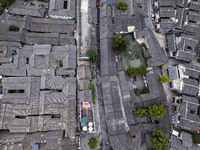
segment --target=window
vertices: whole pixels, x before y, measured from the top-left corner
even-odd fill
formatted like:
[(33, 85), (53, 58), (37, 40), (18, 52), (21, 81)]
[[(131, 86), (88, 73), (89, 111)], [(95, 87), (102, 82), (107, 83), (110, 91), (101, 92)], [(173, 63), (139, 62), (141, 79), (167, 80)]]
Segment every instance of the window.
[(64, 5), (63, 9), (67, 9), (68, 3), (68, 1), (64, 1)]

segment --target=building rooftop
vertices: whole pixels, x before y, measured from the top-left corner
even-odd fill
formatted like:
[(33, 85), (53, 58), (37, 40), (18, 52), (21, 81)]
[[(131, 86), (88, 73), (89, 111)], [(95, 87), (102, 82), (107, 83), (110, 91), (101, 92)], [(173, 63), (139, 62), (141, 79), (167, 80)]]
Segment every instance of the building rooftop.
[(162, 7), (173, 7), (174, 4), (173, 0), (166, 1), (164, 0), (159, 0), (159, 6)]
[(182, 128), (189, 130), (194, 131), (196, 132), (200, 124), (200, 120), (198, 112), (199, 110), (199, 104), (198, 99), (194, 98), (195, 97), (185, 96), (185, 94), (182, 98), (182, 103), (180, 105), (180, 122), (178, 126), (180, 126)]
[(13, 61), (9, 63), (3, 64), (0, 67), (0, 71), (1, 75), (10, 76), (39, 76), (47, 74), (54, 75), (56, 71), (54, 67), (59, 68), (59, 67), (67, 70), (68, 69), (75, 69), (76, 67), (76, 47), (72, 45), (62, 46), (52, 46), (48, 44), (44, 44), (40, 45), (34, 44), (36, 45), (30, 46), (27, 45), (17, 50), (19, 52), (13, 57)]
[(10, 133), (27, 133), (31, 132), (44, 131), (65, 130), (65, 137), (75, 137), (76, 120), (75, 122), (76, 104), (76, 79), (70, 77), (65, 79), (59, 76), (43, 76), (41, 77), (11, 77), (3, 79), (3, 93), (1, 109), (1, 116), (3, 119), (1, 129), (8, 129)]
[(167, 47), (169, 52), (173, 52), (177, 51), (175, 39), (175, 35), (173, 34), (167, 34), (165, 35), (166, 39)]
[(76, 8), (75, 5), (75, 1), (73, 0), (67, 0), (69, 1), (61, 0), (51, 0), (49, 3), (49, 10), (48, 14), (51, 18), (66, 19), (72, 19), (76, 16), (75, 13), (76, 12), (75, 9)]
[(30, 31), (33, 32), (38, 32), (60, 33), (64, 33), (72, 36), (75, 29), (75, 21), (73, 20), (61, 20), (41, 18), (36, 18), (28, 16), (26, 20), (26, 23), (25, 28)]
[(141, 31), (136, 31), (135, 33), (136, 38), (140, 38), (143, 37), (146, 41), (147, 46), (150, 53), (151, 57), (147, 62), (148, 66), (152, 67), (155, 66), (159, 66), (166, 63), (167, 61), (167, 59), (165, 55), (164, 51), (160, 46), (160, 45), (152, 31), (149, 29), (145, 29)]

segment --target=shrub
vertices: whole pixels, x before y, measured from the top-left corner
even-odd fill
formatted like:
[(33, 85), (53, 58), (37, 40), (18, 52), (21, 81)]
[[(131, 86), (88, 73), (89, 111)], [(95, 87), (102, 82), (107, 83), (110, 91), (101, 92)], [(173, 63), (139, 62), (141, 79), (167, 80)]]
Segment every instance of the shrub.
[(93, 83), (90, 83), (88, 87), (90, 91), (91, 89), (92, 93), (92, 98), (94, 105), (95, 103), (95, 97), (96, 99), (95, 91), (95, 87)]
[(97, 52), (94, 50), (89, 50), (86, 52), (86, 56), (89, 57), (90, 62), (92, 59), (93, 62), (97, 62)]
[(166, 133), (159, 129), (154, 129), (152, 134), (150, 138), (150, 143), (154, 150), (167, 150), (168, 146), (168, 139)]
[(134, 90), (134, 91), (137, 97), (138, 96), (141, 94), (141, 90), (137, 88), (135, 89)]
[(195, 132), (193, 132), (192, 135), (192, 139), (194, 144), (200, 144), (200, 135), (199, 135)]
[(141, 92), (141, 94), (149, 93), (150, 92), (148, 87), (144, 87)]
[(157, 33), (160, 33), (159, 29), (158, 29), (154, 31)]
[(39, 3), (39, 7), (44, 7), (44, 4), (42, 2), (40, 5)]
[(162, 69), (165, 69), (166, 68), (166, 64), (163, 64), (162, 67)]
[(136, 112), (134, 113), (137, 114), (139, 118), (143, 116), (148, 114), (147, 109), (145, 108), (138, 108)]
[(112, 46), (115, 51), (123, 51), (125, 48), (127, 44), (125, 40), (123, 38), (121, 34), (116, 34), (114, 37), (114, 42)]
[(59, 67), (63, 67), (63, 62), (61, 60), (59, 63)]
[(162, 83), (166, 83), (172, 80), (170, 79), (168, 75), (167, 77), (165, 72), (161, 77), (160, 83), (161, 82)]
[(142, 75), (145, 75), (147, 72), (147, 67), (146, 66), (142, 66), (144, 67), (140, 67), (138, 70), (138, 73)]
[(0, 5), (0, 15), (4, 12), (4, 8)]
[(142, 44), (141, 42), (142, 49), (143, 47), (146, 51), (147, 50), (147, 46), (144, 42)]
[(30, 5), (34, 6), (36, 5), (32, 2), (30, 2)]
[(77, 20), (76, 17), (73, 17), (72, 20)]
[(118, 9), (125, 11), (127, 8), (127, 3), (123, 1), (118, 1), (117, 6)]
[(158, 104), (160, 105), (153, 104), (155, 105), (148, 106), (148, 111), (151, 116), (154, 117), (160, 118), (164, 116), (166, 112), (166, 108), (163, 107), (165, 106)]
[(19, 31), (19, 28), (13, 25), (10, 25), (9, 27), (9, 31)]
[(200, 63), (200, 58), (198, 58), (197, 61), (198, 62)]
[(88, 144), (89, 148), (92, 149), (96, 149), (98, 145), (98, 140), (94, 137), (93, 137), (89, 139)]
[(133, 68), (129, 68), (127, 71), (130, 76), (132, 77), (136, 77), (138, 74), (138, 73), (137, 69)]

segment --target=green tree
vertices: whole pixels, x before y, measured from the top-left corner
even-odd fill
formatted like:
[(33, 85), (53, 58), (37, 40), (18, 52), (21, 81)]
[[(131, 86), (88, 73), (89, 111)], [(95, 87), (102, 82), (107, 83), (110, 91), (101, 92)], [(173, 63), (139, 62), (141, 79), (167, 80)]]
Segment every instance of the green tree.
[(115, 51), (123, 51), (124, 50), (126, 46), (126, 42), (123, 38), (121, 34), (116, 34), (114, 37), (114, 42), (112, 46)]
[(152, 134), (150, 138), (150, 143), (154, 150), (167, 150), (168, 146), (168, 139), (166, 133), (159, 129), (154, 129)]
[(136, 77), (138, 74), (138, 73), (137, 69), (133, 68), (129, 68), (127, 71), (130, 76), (132, 77)]
[(15, 0), (0, 0), (0, 4), (5, 8), (5, 7), (9, 7)]
[(166, 112), (166, 108), (163, 107), (165, 106), (158, 104), (160, 105), (153, 104), (155, 105), (148, 106), (148, 111), (151, 116), (154, 117), (160, 118), (164, 116)]
[(143, 66), (139, 68), (138, 71), (139, 74), (144, 75), (147, 73), (147, 67), (145, 66)]
[(89, 50), (86, 52), (86, 56), (90, 58), (89, 59), (93, 61), (93, 62), (97, 62), (97, 52), (94, 50)]
[(145, 108), (138, 108), (136, 112), (134, 113), (137, 114), (139, 118), (143, 116), (148, 114), (147, 109)]
[(123, 1), (118, 1), (117, 6), (118, 9), (125, 11), (127, 8), (127, 3)]
[(90, 138), (90, 140), (88, 141), (88, 145), (90, 149), (94, 149), (97, 148), (98, 144), (98, 140), (94, 137)]
[(168, 75), (167, 76), (165, 72), (161, 77), (160, 83), (161, 82), (162, 83), (166, 83), (170, 81), (171, 81), (171, 80)]

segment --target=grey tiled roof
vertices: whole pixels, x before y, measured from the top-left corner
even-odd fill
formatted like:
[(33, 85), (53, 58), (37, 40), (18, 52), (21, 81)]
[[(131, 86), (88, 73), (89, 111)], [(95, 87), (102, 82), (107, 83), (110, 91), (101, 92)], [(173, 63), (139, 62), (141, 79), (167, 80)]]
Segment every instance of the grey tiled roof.
[(169, 19), (161, 19), (161, 24), (160, 22), (161, 29), (173, 29), (175, 25), (175, 22), (173, 20)]
[(200, 12), (200, 2), (191, 2), (189, 8), (189, 9), (194, 10)]
[(73, 20), (61, 20), (41, 18), (35, 18), (28, 16), (26, 22), (25, 28), (28, 30), (32, 31), (33, 32), (48, 32), (65, 33), (70, 35), (74, 32), (75, 28), (75, 21)]
[(185, 75), (192, 77), (196, 79), (199, 79), (200, 75), (200, 68), (196, 66), (187, 66), (185, 70)]
[(168, 68), (169, 76), (170, 79), (173, 80), (179, 79), (178, 73), (177, 66), (172, 66)]
[(175, 36), (174, 34), (166, 34), (166, 39), (167, 47), (170, 52), (174, 52), (178, 49), (176, 49)]
[(48, 13), (51, 17), (51, 15), (60, 16), (71, 17), (71, 18), (75, 17), (75, 11), (76, 13), (75, 8), (76, 8), (75, 5), (75, 1), (71, 0), (66, 1), (69, 3), (67, 4), (68, 8), (67, 9), (63, 9), (64, 4), (64, 0), (51, 0), (49, 6), (49, 11)]
[(169, 6), (173, 6), (174, 5), (174, 1), (172, 0), (164, 1), (166, 0), (159, 0), (159, 6), (163, 7), (162, 6), (164, 7)]
[(28, 15), (36, 17), (44, 17), (45, 12), (45, 8), (38, 7), (32, 6), (28, 6), (22, 5), (20, 6), (14, 6), (9, 9), (9, 13), (19, 15)]
[(167, 59), (165, 55), (164, 51), (160, 46), (160, 45), (152, 31), (149, 29), (145, 29), (141, 31), (136, 31), (136, 36), (137, 38), (144, 37), (146, 40), (151, 57), (152, 56), (147, 62), (148, 66), (159, 66), (166, 63), (167, 61)]
[[(61, 77), (57, 76), (51, 77), (47, 76), (48, 77), (38, 77), (30, 78), (32, 77), (5, 78), (3, 81), (3, 87), (5, 91), (1, 102), (7, 105), (1, 105), (1, 112), (4, 112), (3, 120), (1, 129), (9, 129), (10, 132), (23, 132), (23, 133), (40, 131), (59, 130), (66, 130), (66, 136), (74, 136), (75, 130), (75, 116), (76, 106), (75, 108), (76, 102), (76, 78), (69, 78), (65, 79)], [(20, 90), (24, 90), (24, 93), (7, 93), (7, 90), (14, 90), (12, 89)], [(61, 115), (60, 119), (53, 119), (50, 114), (59, 114)], [(15, 118), (15, 116), (20, 116), (26, 116), (22, 119)], [(57, 88), (61, 90), (61, 92), (56, 92)], [(47, 114), (44, 116), (39, 116), (39, 114)], [(13, 108), (12, 102), (15, 104)], [(35, 116), (28, 116), (30, 115), (37, 115)], [(2, 113), (0, 116), (2, 117)], [(42, 89), (42, 91), (39, 90)]]
[(173, 7), (161, 7), (160, 10), (160, 15), (161, 19), (162, 17), (166, 18), (164, 17), (171, 18), (175, 16), (175, 11)]

